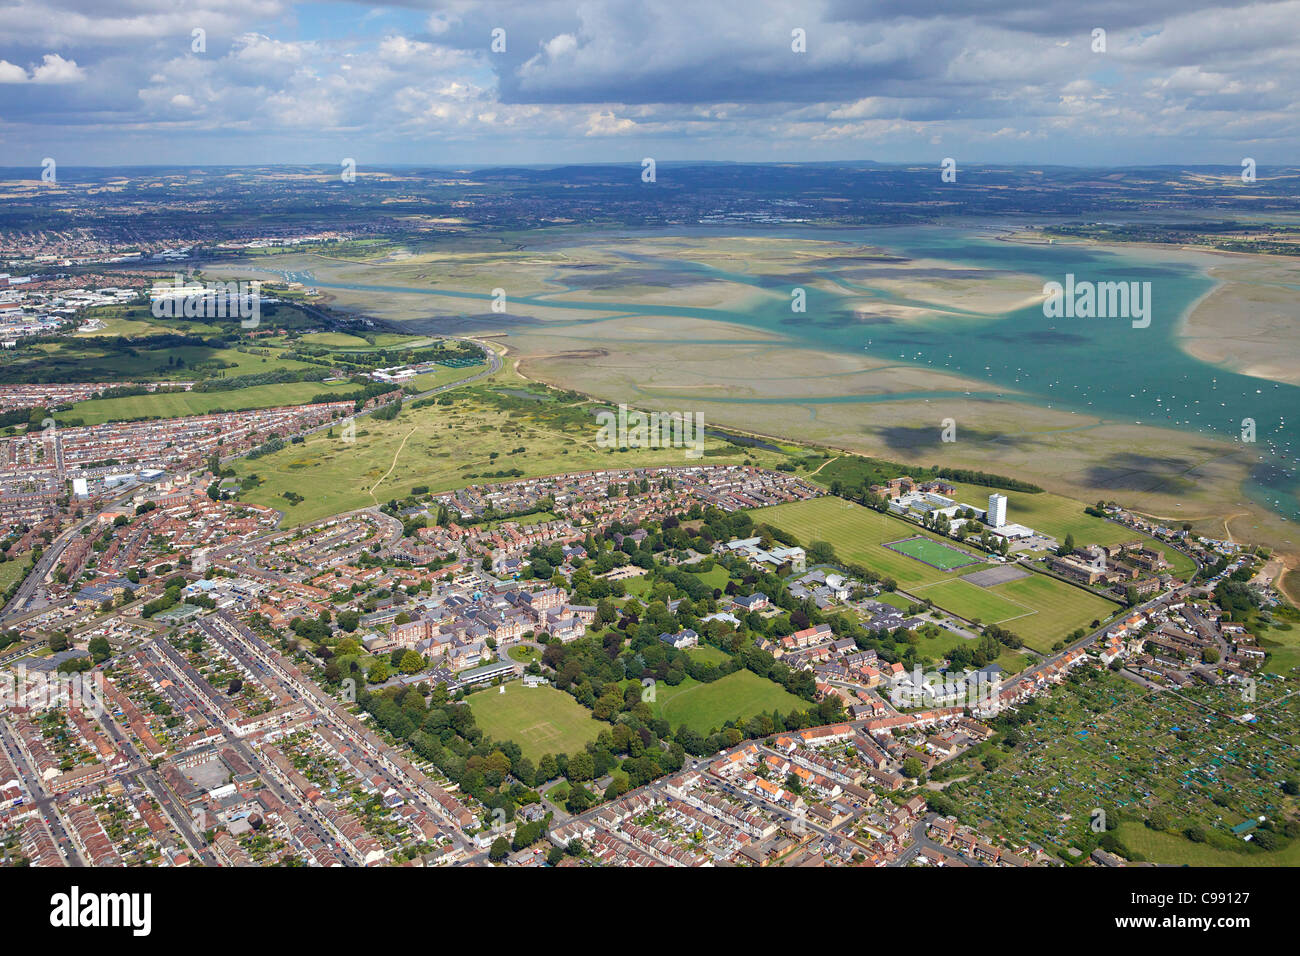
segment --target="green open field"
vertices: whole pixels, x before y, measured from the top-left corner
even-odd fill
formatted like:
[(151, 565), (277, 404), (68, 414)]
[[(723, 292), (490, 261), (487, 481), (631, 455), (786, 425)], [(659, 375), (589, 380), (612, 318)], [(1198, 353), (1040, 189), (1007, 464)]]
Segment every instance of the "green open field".
[(15, 560), (6, 561), (0, 564), (0, 592), (4, 591), (14, 582), (24, 577), (31, 570), (32, 562), (28, 553)]
[(457, 367), (439, 366), (434, 370), (417, 375), (409, 379), (409, 383), (420, 391), (427, 391), (454, 382), (463, 380), (484, 371), (485, 365), (480, 364), (476, 366)]
[(685, 651), (691, 659), (707, 663), (721, 664), (730, 659), (729, 655), (717, 648), (710, 645), (701, 644)]
[(951, 613), (968, 620), (978, 620), (982, 623), (1003, 623), (1033, 613), (1033, 609), (998, 595), (995, 589), (986, 589), (959, 579), (955, 579), (917, 588), (913, 591), (918, 597), (931, 599), (935, 604)]
[[(968, 639), (945, 630), (935, 637), (921, 636), (916, 646), (918, 653), (933, 660), (938, 661), (944, 658), (956, 647), (969, 643)], [(1008, 676), (1018, 673), (1033, 663), (1033, 658), (1029, 655), (1008, 648), (1003, 650), (995, 661)]]
[[(1043, 651), (1078, 627), (1087, 627), (1093, 619), (1106, 619), (1119, 605), (1051, 577), (1039, 574), (984, 589), (883, 546), (920, 530), (901, 520), (831, 496), (758, 510), (759, 519), (795, 534), (804, 545), (813, 539), (831, 542), (840, 558), (860, 564), (895, 579), (904, 591), (932, 599), (937, 606), (967, 619), (977, 618), (983, 623), (999, 623), (1018, 634), (1030, 648)], [(981, 566), (973, 564), (965, 573), (971, 573)], [(937, 546), (943, 546), (940, 540), (927, 536)]]
[[(708, 571), (692, 575), (707, 585), (716, 589), (721, 588), (725, 588), (730, 576), (725, 567), (720, 565), (716, 565)], [(689, 572), (690, 565), (684, 565), (682, 569)]]
[(407, 335), (392, 333), (372, 333), (369, 337), (373, 342), (361, 336), (343, 332), (312, 332), (299, 337), (303, 343), (322, 346), (333, 349), (349, 351), (381, 351), (394, 348), (423, 346), (438, 341), (427, 336)]
[[(998, 492), (1008, 496), (1008, 520), (1034, 528), (1063, 541), (1067, 534), (1073, 534), (1078, 545), (1093, 543), (1106, 545), (1117, 544), (1145, 537), (1116, 523), (1084, 514), (1084, 506), (1093, 502), (1083, 502), (1046, 492), (1036, 494), (953, 481), (948, 482), (956, 487), (955, 499), (983, 510), (991, 493)], [(828, 487), (834, 480), (857, 487), (865, 482), (877, 482), (896, 475), (911, 474), (921, 477), (919, 472), (893, 462), (850, 456), (843, 456), (829, 462), (810, 479)], [(1181, 552), (1148, 538), (1148, 543), (1162, 551), (1173, 566), (1175, 575), (1188, 575), (1194, 570), (1194, 563)]]
[[(295, 525), (407, 495), (413, 486), (427, 485), (433, 493), (478, 483), (511, 480), (510, 470), (536, 476), (611, 467), (624, 468), (683, 463), (682, 449), (632, 449), (621, 451), (596, 447), (597, 430), (587, 401), (550, 398), (540, 402), (499, 395), (478, 383), (445, 393), (450, 405), (405, 406), (395, 420), (383, 421), (367, 416), (356, 420), (355, 442), (342, 442), (339, 429), (323, 430), (275, 454), (231, 463), (239, 479), (255, 473), (262, 483), (242, 493), (241, 499), (286, 510), (286, 525)], [(770, 463), (784, 456), (739, 449), (710, 438), (705, 447), (711, 463), (740, 462), (747, 458)], [(305, 495), (305, 502), (287, 507), (282, 495), (286, 490)]]
[(66, 342), (41, 343), (12, 352), (0, 370), (4, 382), (33, 381), (78, 381), (101, 382), (156, 381), (185, 381), (217, 376), (231, 377), (269, 372), (285, 369), (295, 371), (320, 368), (320, 366), (282, 357), (282, 349), (257, 347), (255, 351), (193, 345), (149, 348), (133, 342), (129, 350), (105, 347), (96, 337)]
[(775, 709), (783, 714), (810, 709), (809, 702), (790, 694), (773, 681), (758, 676), (747, 670), (740, 670), (711, 683), (703, 684), (688, 677), (674, 688), (660, 681), (656, 685), (655, 712), (674, 727), (684, 724), (702, 734), (707, 734), (730, 720), (741, 721), (760, 713), (769, 713)]
[(506, 522), (522, 527), (527, 527), (541, 523), (557, 520), (558, 516), (549, 511), (542, 511), (520, 516), (489, 522), (485, 527), (490, 530), (499, 527)]
[(1028, 647), (1044, 652), (1077, 627), (1088, 627), (1093, 619), (1104, 620), (1118, 609), (1119, 605), (1046, 575), (1035, 574), (986, 589), (959, 579), (915, 588), (913, 592), (919, 597), (931, 599), (938, 607), (969, 620), (977, 619), (983, 624), (999, 624), (1020, 636)]
[(1121, 607), (1118, 603), (1109, 601), (1082, 589), (1045, 575), (1034, 574), (1029, 577), (997, 585), (987, 590), (1032, 609), (1033, 613), (1002, 624), (1023, 639), (1028, 647), (1041, 651), (1048, 651), (1052, 644), (1078, 627), (1088, 628), (1093, 619), (1104, 621)]
[(569, 695), (550, 686), (526, 688), (520, 680), (502, 685), (506, 691), (502, 695), (499, 688), (490, 688), (472, 694), (467, 698), (477, 724), (484, 732), (501, 741), (512, 740), (518, 744), (524, 754), (536, 763), (544, 754), (576, 753), (610, 725), (596, 719)]
[(892, 578), (904, 589), (951, 579), (952, 575), (883, 546), (885, 542), (891, 542), (916, 534), (941, 544), (939, 539), (902, 520), (835, 497), (828, 496), (761, 509), (754, 512), (755, 521), (769, 523), (793, 534), (806, 546), (811, 540), (822, 540), (831, 544), (842, 560), (862, 564), (878, 573)]
[(313, 397), (326, 393), (337, 393), (340, 400), (347, 400), (360, 391), (352, 383), (291, 382), (224, 391), (203, 391), (173, 392), (91, 400), (75, 403), (69, 411), (56, 414), (57, 420), (80, 419), (87, 425), (152, 417), (166, 418), (202, 415), (218, 410), (232, 411), (307, 404)]
[(1300, 666), (1300, 629), (1293, 626), (1292, 630), (1286, 631), (1270, 627), (1263, 635), (1260, 646), (1268, 652), (1267, 669), (1271, 672), (1287, 675), (1294, 668)]
[(643, 599), (650, 591), (654, 583), (652, 574), (645, 574), (627, 578), (622, 580), (627, 596), (632, 598)]
[(886, 592), (882, 591), (872, 599), (896, 608), (905, 612), (918, 603), (915, 601), (895, 592)]
[(955, 648), (964, 644), (969, 644), (970, 640), (943, 629), (939, 634), (932, 637), (928, 636), (918, 635), (918, 640), (915, 645), (919, 654), (937, 660), (943, 658)]
[[(659, 579), (656, 573), (652, 573), (632, 577), (622, 580), (628, 596), (644, 600)], [(694, 575), (703, 583), (716, 589), (724, 588), (730, 577), (726, 569), (720, 565), (716, 565), (707, 572)], [(690, 565), (684, 565), (682, 569), (689, 573)]]
[(943, 571), (947, 571), (981, 563), (980, 559), (950, 546), (926, 537), (917, 537), (886, 544), (890, 549), (934, 566)]
[(1168, 865), (1187, 866), (1222, 866), (1275, 867), (1300, 865), (1300, 841), (1296, 841), (1277, 851), (1269, 853), (1236, 852), (1204, 843), (1195, 843), (1181, 835), (1152, 830), (1139, 823), (1127, 821), (1120, 823), (1116, 833), (1123, 845), (1142, 855), (1148, 860)]

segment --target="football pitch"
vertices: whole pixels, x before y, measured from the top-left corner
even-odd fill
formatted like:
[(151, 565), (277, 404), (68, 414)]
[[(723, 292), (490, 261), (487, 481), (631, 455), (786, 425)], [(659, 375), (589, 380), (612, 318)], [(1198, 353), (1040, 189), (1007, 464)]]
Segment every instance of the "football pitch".
[(925, 537), (913, 537), (897, 541), (885, 543), (884, 546), (944, 571), (980, 563), (980, 559), (939, 542)]

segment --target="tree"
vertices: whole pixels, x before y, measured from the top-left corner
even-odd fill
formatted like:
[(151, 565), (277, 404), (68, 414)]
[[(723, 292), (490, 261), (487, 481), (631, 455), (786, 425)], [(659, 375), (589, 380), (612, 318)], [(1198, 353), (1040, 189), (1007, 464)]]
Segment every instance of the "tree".
[(1075, 541), (1072, 534), (1067, 533), (1064, 542), (1058, 552), (1062, 556), (1067, 555), (1075, 550)]
[(570, 791), (566, 803), (566, 809), (571, 813), (581, 813), (590, 808), (595, 802), (595, 796), (581, 784), (575, 784)]
[(423, 669), (425, 665), (425, 661), (423, 657), (413, 649), (409, 649), (402, 655), (399, 666), (404, 673), (411, 674), (417, 673)]
[(833, 548), (828, 542), (816, 540), (810, 542), (806, 552), (807, 564), (830, 564), (835, 562), (836, 556)]
[(915, 779), (920, 777), (924, 774), (924, 769), (919, 759), (915, 757), (907, 757), (902, 764), (902, 772), (904, 776)]
[(91, 639), (88, 645), (88, 649), (92, 657), (96, 663), (101, 663), (106, 660), (111, 654), (111, 648), (107, 639), (101, 635)]
[(594, 774), (594, 762), (592, 756), (584, 751), (573, 756), (569, 761), (567, 776), (570, 781), (584, 781), (591, 780)]
[(491, 845), (489, 852), (489, 859), (493, 862), (499, 862), (507, 857), (510, 851), (510, 843), (502, 836), (495, 839)]
[(557, 761), (554, 755), (548, 753), (543, 755), (537, 766), (536, 781), (540, 783), (556, 778), (559, 774)]

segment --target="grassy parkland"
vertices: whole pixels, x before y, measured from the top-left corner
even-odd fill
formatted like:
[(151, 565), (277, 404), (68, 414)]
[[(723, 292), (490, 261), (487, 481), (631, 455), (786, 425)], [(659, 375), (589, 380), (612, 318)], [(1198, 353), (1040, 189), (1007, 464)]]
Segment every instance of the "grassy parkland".
[(59, 421), (76, 420), (87, 426), (113, 421), (128, 421), (149, 418), (168, 418), (204, 415), (219, 411), (231, 411), (305, 405), (320, 395), (336, 395), (338, 401), (351, 400), (361, 391), (351, 383), (291, 382), (225, 391), (200, 391), (172, 392), (90, 400), (73, 404), (69, 410), (55, 415)]
[(688, 677), (676, 686), (671, 686), (662, 681), (656, 682), (655, 699), (651, 706), (655, 713), (674, 727), (683, 724), (703, 735), (722, 727), (729, 719), (740, 723), (751, 717), (776, 711), (784, 714), (808, 709), (808, 702), (788, 692), (774, 682), (746, 670), (739, 670), (710, 683), (702, 683)]
[[(408, 402), (393, 420), (357, 419), (354, 441), (344, 442), (340, 428), (322, 430), (272, 455), (237, 461), (231, 466), (245, 487), (241, 499), (286, 511), (285, 525), (297, 525), (405, 495), (416, 485), (426, 486), (434, 493), (471, 485), (593, 469), (680, 465), (688, 462), (681, 449), (611, 449), (599, 447), (592, 403), (579, 396), (543, 389), (540, 399), (514, 396), (498, 389), (503, 372), (484, 384), (476, 383), (446, 392), (419, 407)], [(749, 459), (770, 466), (784, 455), (736, 447), (716, 438), (705, 443), (705, 459), (711, 464), (739, 463)], [(301, 504), (288, 505), (285, 492), (300, 493), (310, 488)]]
[(469, 694), (467, 698), (477, 725), (486, 733), (499, 740), (514, 740), (525, 756), (536, 762), (545, 754), (578, 753), (603, 730), (611, 725), (597, 719), (568, 694), (549, 686), (527, 687), (519, 680)]

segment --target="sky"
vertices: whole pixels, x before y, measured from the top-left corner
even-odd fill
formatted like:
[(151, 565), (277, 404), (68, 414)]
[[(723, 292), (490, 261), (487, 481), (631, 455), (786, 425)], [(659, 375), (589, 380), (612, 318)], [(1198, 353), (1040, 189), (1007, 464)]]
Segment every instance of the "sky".
[(482, 2), (298, 3), (288, 0), (0, 0), (0, 165), (37, 167), (47, 155), (63, 166), (321, 163), (465, 165), (716, 160), (932, 162), (1102, 165), (1237, 163), (1249, 155), (1262, 166), (1300, 162), (1300, 0), (1260, 3), (1184, 0), (830, 0), (802, 3), (773, 0), (486, 0)]

